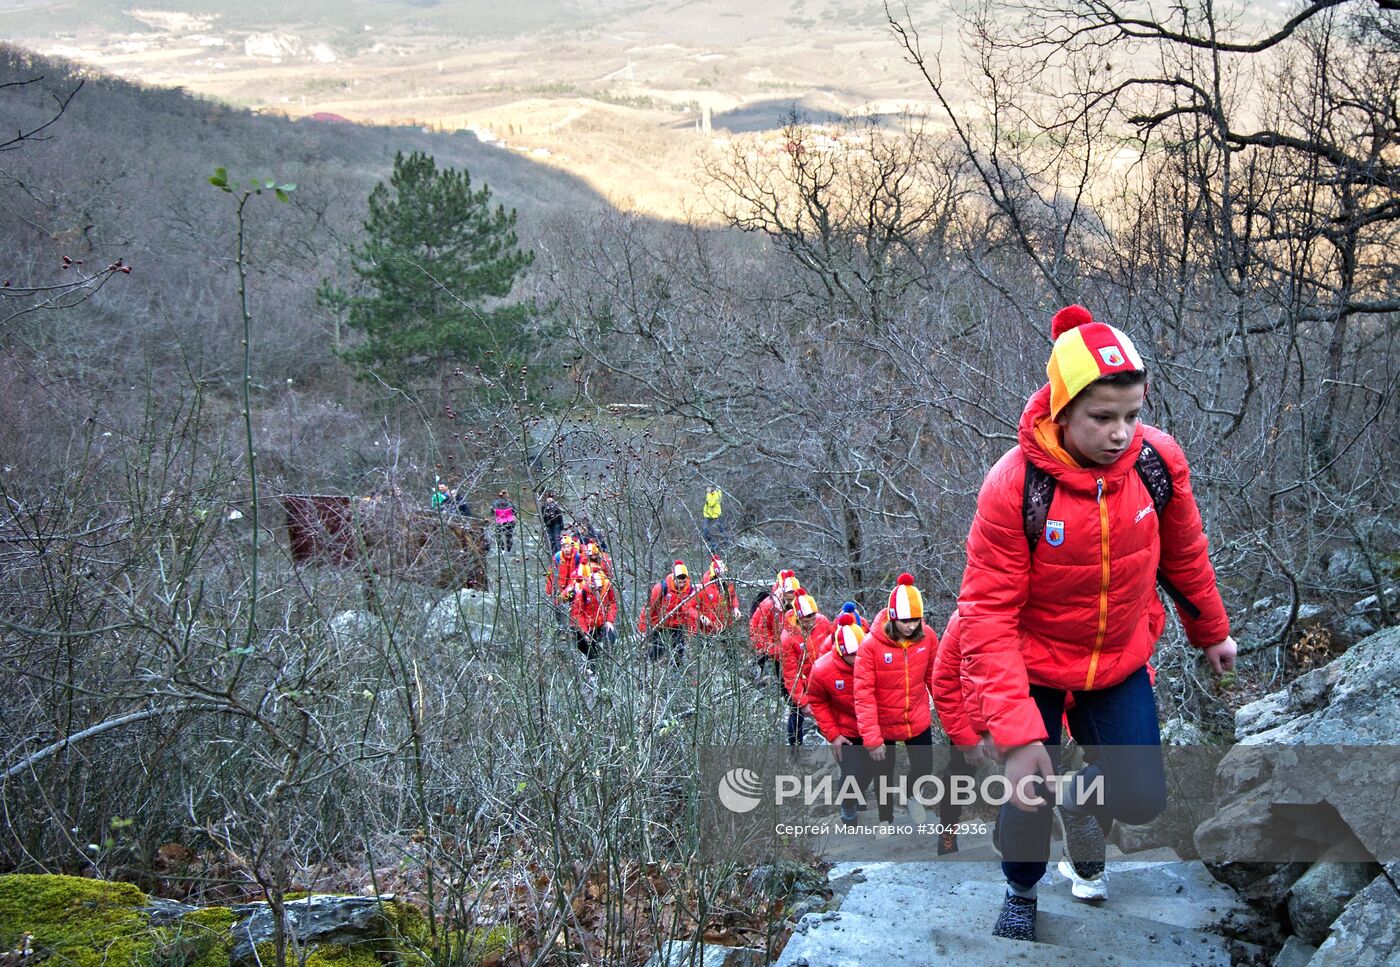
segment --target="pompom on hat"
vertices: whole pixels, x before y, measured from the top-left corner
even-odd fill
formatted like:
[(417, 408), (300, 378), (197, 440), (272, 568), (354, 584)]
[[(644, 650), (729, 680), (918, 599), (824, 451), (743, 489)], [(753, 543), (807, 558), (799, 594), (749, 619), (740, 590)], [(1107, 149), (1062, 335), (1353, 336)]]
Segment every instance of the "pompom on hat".
[(793, 570), (785, 570), (780, 572), (774, 586), (776, 591), (786, 594), (795, 593), (801, 590), (801, 586)]
[(1120, 330), (1105, 323), (1095, 322), (1089, 310), (1079, 305), (1070, 305), (1058, 311), (1052, 319), (1051, 334), (1055, 341), (1046, 369), (1051, 390), (1050, 413), (1053, 420), (1084, 389), (1102, 377), (1121, 372), (1144, 371), (1145, 366), (1131, 339)]
[(923, 618), (923, 607), (921, 594), (915, 585), (913, 576), (904, 572), (899, 577), (889, 599), (888, 609), (890, 618), (898, 620), (914, 620)]
[(812, 617), (818, 614), (818, 607), (814, 598), (803, 589), (797, 588), (795, 594), (792, 609), (793, 613), (799, 618)]
[(864, 628), (857, 622), (855, 614), (851, 612), (844, 612), (838, 617), (837, 626), (833, 640), (833, 648), (840, 656), (848, 661), (853, 661), (857, 654), (859, 647), (866, 635)]
[(863, 629), (867, 629), (867, 623), (863, 615), (860, 613), (858, 605), (853, 601), (846, 601), (842, 607), (842, 614), (848, 614), (852, 615), (856, 624)]

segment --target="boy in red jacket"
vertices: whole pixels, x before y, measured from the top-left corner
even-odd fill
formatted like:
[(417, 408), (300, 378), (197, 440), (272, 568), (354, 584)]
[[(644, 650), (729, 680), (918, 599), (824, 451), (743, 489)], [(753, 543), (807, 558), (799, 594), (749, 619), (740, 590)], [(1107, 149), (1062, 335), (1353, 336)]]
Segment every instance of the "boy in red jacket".
[[(842, 789), (849, 777), (854, 776), (861, 790), (868, 785), (873, 775), (870, 760), (863, 747), (855, 709), (854, 669), (861, 643), (867, 634), (851, 613), (843, 612), (839, 617), (832, 639), (832, 648), (814, 663), (807, 685), (806, 697), (812, 716), (820, 732), (830, 745), (833, 757), (839, 765)], [(853, 823), (858, 819), (855, 803), (842, 802), (841, 817), (846, 823)]]
[(805, 734), (805, 720), (802, 707), (806, 705), (805, 690), (812, 666), (829, 644), (832, 628), (831, 623), (819, 610), (813, 597), (799, 587), (794, 593), (789, 624), (782, 634), (780, 646), (781, 675), (784, 692), (788, 700), (787, 739), (789, 745), (801, 745)]
[[(915, 782), (932, 772), (930, 693), (937, 637), (923, 621), (922, 597), (911, 574), (901, 574), (885, 608), (870, 623), (870, 632), (862, 643), (855, 666), (856, 712), (863, 743), (888, 784), (894, 779), (895, 751), (885, 747), (904, 742), (911, 762), (906, 789), (912, 794)], [(882, 824), (893, 821), (893, 802), (886, 796), (879, 796), (879, 816)]]
[(611, 581), (603, 571), (585, 564), (580, 570), (573, 584), (566, 593), (566, 599), (570, 605), (571, 620), (576, 630), (577, 645), (591, 666), (597, 656), (600, 642), (610, 645), (616, 640), (615, 624), (618, 610), (617, 597)]
[[(1175, 602), (1190, 643), (1202, 650), (1216, 672), (1232, 667), (1236, 649), (1215, 579), (1185, 457), (1172, 437), (1138, 421), (1146, 396), (1146, 369), (1129, 337), (1073, 305), (1055, 314), (1047, 385), (1029, 399), (1021, 418), (1017, 445), (991, 469), (982, 486), (967, 545), (968, 558), (958, 605), (963, 666), (992, 739), (1003, 754), (1014, 798), (1001, 811), (997, 830), (1009, 889), (993, 934), (1027, 941), (1035, 938), (1036, 887), (1048, 860), (1053, 810), (1039, 777), (1055, 774), (1066, 691), (1075, 694), (1069, 725), (1082, 742), (1100, 747), (1094, 762), (1066, 787), (1057, 809), (1068, 859), (1060, 867), (1082, 899), (1104, 899), (1105, 826), (1114, 819), (1134, 824), (1147, 823), (1165, 808), (1166, 794), (1155, 701), (1146, 666), (1166, 619), (1154, 585), (1159, 580)], [(1101, 779), (1104, 802), (1085, 795)]]
[(644, 635), (651, 634), (652, 640), (647, 656), (654, 661), (661, 658), (669, 646), (673, 662), (678, 665), (683, 663), (686, 636), (696, 633), (696, 595), (683, 560), (675, 560), (670, 575), (652, 587), (647, 605), (639, 616), (638, 631)]

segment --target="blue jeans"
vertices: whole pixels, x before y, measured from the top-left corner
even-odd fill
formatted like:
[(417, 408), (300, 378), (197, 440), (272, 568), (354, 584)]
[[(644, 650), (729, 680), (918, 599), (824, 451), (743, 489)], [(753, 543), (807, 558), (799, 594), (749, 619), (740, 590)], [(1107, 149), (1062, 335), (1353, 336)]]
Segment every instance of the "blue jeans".
[[(1085, 804), (1082, 810), (1094, 814), (1105, 830), (1113, 819), (1130, 824), (1145, 824), (1161, 814), (1166, 805), (1166, 783), (1155, 699), (1145, 665), (1112, 688), (1074, 692), (1075, 707), (1068, 712), (1070, 731), (1091, 761), (1062, 790), (1071, 798), (1082, 780), (1086, 786), (1101, 776), (1103, 780), (1103, 805)], [(1036, 884), (1047, 870), (1053, 809), (1049, 802), (1028, 813), (1007, 804), (1000, 807), (998, 835), (1003, 855), (1012, 858), (1001, 865), (1008, 882), (1024, 889)], [(1030, 695), (1038, 707), (1048, 735), (1045, 746), (1057, 774), (1059, 767), (1061, 719), (1064, 714), (1064, 691), (1031, 684)]]

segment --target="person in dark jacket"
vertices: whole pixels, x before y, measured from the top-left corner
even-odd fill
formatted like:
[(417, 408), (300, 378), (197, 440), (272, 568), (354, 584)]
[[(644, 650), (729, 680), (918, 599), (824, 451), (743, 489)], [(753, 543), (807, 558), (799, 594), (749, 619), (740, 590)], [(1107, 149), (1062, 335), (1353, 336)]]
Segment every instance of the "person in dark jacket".
[(564, 513), (554, 493), (546, 492), (543, 497), (540, 507), (541, 518), (548, 538), (551, 554), (557, 554), (561, 548), (561, 537), (564, 527)]

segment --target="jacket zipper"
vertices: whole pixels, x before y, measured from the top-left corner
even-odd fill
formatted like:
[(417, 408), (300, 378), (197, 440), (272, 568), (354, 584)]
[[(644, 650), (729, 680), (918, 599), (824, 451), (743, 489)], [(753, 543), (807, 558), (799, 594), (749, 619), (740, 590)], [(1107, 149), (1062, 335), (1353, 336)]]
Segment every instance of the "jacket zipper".
[(904, 715), (906, 735), (910, 733), (911, 727), (910, 717), (911, 701), (909, 690), (909, 650), (907, 645), (902, 647), (904, 661), (903, 668), (905, 703)]
[(1101, 533), (1100, 545), (1101, 559), (1101, 580), (1099, 596), (1099, 614), (1095, 641), (1084, 687), (1087, 690), (1092, 688), (1102, 647), (1105, 639), (1108, 613), (1108, 592), (1110, 568), (1109, 549), (1109, 530), (1108, 511), (1104, 496), (1104, 478), (1097, 478), (1097, 496)]

